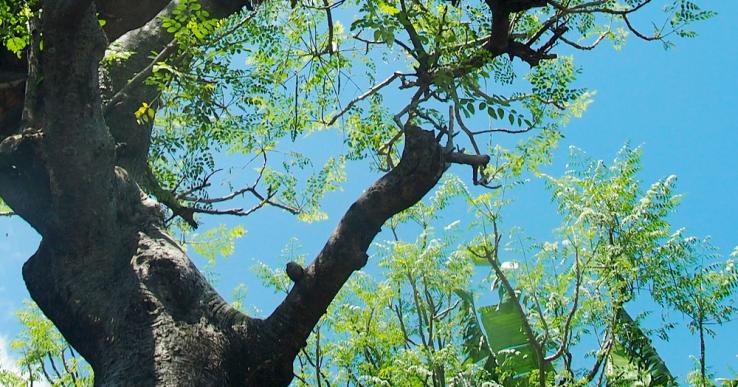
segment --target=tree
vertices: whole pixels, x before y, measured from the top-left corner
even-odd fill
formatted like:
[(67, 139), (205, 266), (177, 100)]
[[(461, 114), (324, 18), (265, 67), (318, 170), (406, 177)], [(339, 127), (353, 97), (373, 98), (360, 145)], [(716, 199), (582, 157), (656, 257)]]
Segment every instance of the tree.
[(10, 386), (31, 385), (35, 382), (46, 382), (54, 386), (88, 386), (93, 385), (93, 376), (88, 364), (81, 359), (55, 328), (51, 321), (45, 318), (38, 308), (34, 304), (29, 303), (17, 314), (24, 328), (19, 337), (11, 343), (11, 347), (21, 352), (22, 356), (18, 362), (19, 373), (11, 372), (0, 368), (0, 383)]
[[(677, 385), (677, 380), (653, 345), (652, 335), (666, 340), (680, 319), (668, 316), (670, 312), (710, 309), (716, 324), (729, 320), (734, 313), (729, 304), (738, 280), (733, 260), (723, 261), (704, 240), (684, 236), (684, 229), (672, 230), (667, 216), (676, 209), (680, 196), (673, 192), (676, 179), (672, 175), (643, 189), (638, 177), (640, 150), (624, 147), (611, 164), (591, 160), (575, 149), (568, 172), (562, 177), (545, 176), (563, 217), (557, 240), (537, 244), (511, 230), (503, 240), (502, 216), (508, 201), (503, 190), (475, 195), (457, 178), (446, 178), (430, 198), (391, 218), (392, 240), (381, 242), (376, 256), (383, 271), (378, 276), (363, 272), (351, 278), (336, 298), (298, 358), (297, 385), (401, 385), (406, 386), (485, 385), (523, 386), (536, 385)], [(462, 196), (477, 215), (471, 233), (462, 231), (465, 225), (457, 219), (441, 229), (448, 216), (458, 217), (458, 207), (446, 208)], [(290, 282), (285, 272), (261, 265), (259, 271), (265, 283), (286, 294)], [(494, 296), (490, 297), (487, 285), (478, 290), (471, 285), (472, 263), (488, 266)], [(645, 298), (657, 301), (646, 310), (661, 315), (661, 322), (644, 323), (647, 313), (636, 313)], [(399, 231), (414, 224), (422, 229), (415, 242), (398, 239)], [(695, 386), (712, 385), (698, 369), (685, 382)], [(695, 270), (703, 276), (703, 286), (694, 286)], [(285, 260), (300, 250), (291, 242)], [(480, 301), (492, 298), (493, 303), (479, 307)], [(688, 323), (690, 329), (697, 329), (697, 321)]]
[[(90, 362), (98, 384), (286, 385), (293, 379), (293, 361), (346, 280), (366, 263), (368, 246), (388, 219), (415, 204), (434, 187), (451, 163), (470, 166), (473, 184), (495, 189), (501, 180), (546, 162), (560, 135), (559, 126), (586, 106), (588, 93), (571, 85), (577, 74), (571, 58), (559, 58), (552, 51), (559, 43), (586, 51), (608, 39), (620, 44), (628, 31), (642, 39), (665, 42), (672, 36), (693, 36), (684, 26), (713, 15), (687, 0), (666, 1), (667, 23), (649, 35), (638, 30), (630, 19), (652, 1), (616, 1), (490, 0), (478, 3), (436, 1), (356, 2), (359, 17), (347, 31), (334, 10), (345, 2), (179, 1), (147, 0), (135, 8), (116, 2), (73, 0), (13, 2), (0, 1), (4, 47), (0, 63), (0, 196), (12, 213), (24, 219), (44, 238), (38, 250), (24, 266), (23, 275), (32, 297), (77, 352)], [(317, 200), (343, 177), (337, 172), (343, 159), (375, 157), (375, 166), (388, 172), (365, 191), (347, 211), (310, 266), (288, 265), (292, 288), (267, 319), (253, 318), (231, 307), (215, 292), (170, 234), (197, 227), (197, 215), (247, 215), (265, 206), (275, 206), (309, 220), (321, 217)], [(347, 153), (331, 160), (299, 190), (290, 170), (310, 163), (296, 154), (283, 159), (281, 172), (268, 163), (275, 148), (304, 133), (338, 126), (346, 134)], [(213, 187), (219, 150), (264, 160), (253, 183), (223, 194)], [(376, 66), (371, 60), (356, 64), (362, 50), (400, 58), (407, 67), (375, 83)], [(527, 63), (530, 89), (506, 95), (489, 93), (480, 86), (486, 80), (516, 86), (517, 61)], [(483, 135), (529, 133), (528, 139), (513, 149), (479, 147)], [(408, 103), (398, 110), (383, 106), (380, 91), (397, 82), (408, 94)], [(479, 111), (496, 120), (508, 120), (511, 127), (474, 130), (465, 122)], [(252, 208), (219, 209), (222, 203), (247, 195), (256, 201)], [(364, 92), (347, 101), (341, 91), (346, 82), (367, 83)], [(227, 62), (240, 54), (249, 57), (249, 67), (236, 69)], [(364, 82), (345, 75), (364, 73)]]
[[(705, 241), (683, 236), (682, 229), (671, 233), (667, 215), (674, 210), (680, 196), (672, 194), (674, 176), (661, 180), (642, 193), (637, 176), (639, 152), (625, 147), (610, 167), (577, 154), (571, 163), (576, 167), (561, 178), (547, 177), (564, 216), (559, 241), (530, 244), (519, 232), (511, 232), (507, 243), (493, 247), (488, 240), (502, 241), (500, 219), (507, 202), (502, 192), (515, 197), (514, 188), (474, 196), (458, 177), (446, 177), (430, 198), (393, 217), (388, 224), (394, 238), (380, 243), (374, 255), (383, 271), (377, 276), (361, 271), (344, 285), (296, 358), (295, 385), (517, 385), (586, 385), (605, 381), (609, 385), (676, 385), (676, 380), (648, 337), (656, 334), (665, 340), (677, 321), (667, 320), (664, 312), (703, 311), (687, 325), (692, 330), (700, 329), (700, 367), (686, 379), (693, 386), (713, 385), (706, 375), (704, 332), (708, 323), (723, 324), (735, 313), (728, 303), (738, 283), (738, 274), (731, 259), (723, 263)], [(22, 353), (17, 372), (0, 372), (0, 383), (18, 385), (44, 379), (53, 385), (91, 386), (91, 371), (32, 304), (18, 313), (25, 330), (11, 345)], [(500, 292), (494, 304), (478, 307), (479, 297), (489, 299), (486, 283), (478, 293), (471, 284), (473, 263), (491, 266), (492, 289)], [(292, 283), (287, 271), (262, 263), (255, 268), (264, 283), (279, 293), (288, 294)], [(656, 300), (663, 326), (645, 330), (641, 312), (635, 320), (628, 311), (645, 296)], [(437, 231), (430, 225), (444, 225), (448, 216), (458, 217), (458, 197), (464, 197), (477, 216), (470, 235), (458, 218)], [(282, 251), (281, 261), (304, 263), (300, 242), (292, 238)], [(210, 259), (209, 250), (228, 254), (230, 236), (220, 236), (199, 249)], [(415, 241), (403, 241), (397, 235), (414, 224), (422, 229)], [(493, 252), (483, 258), (475, 252), (481, 249)], [(234, 307), (243, 308), (243, 301), (235, 301)]]

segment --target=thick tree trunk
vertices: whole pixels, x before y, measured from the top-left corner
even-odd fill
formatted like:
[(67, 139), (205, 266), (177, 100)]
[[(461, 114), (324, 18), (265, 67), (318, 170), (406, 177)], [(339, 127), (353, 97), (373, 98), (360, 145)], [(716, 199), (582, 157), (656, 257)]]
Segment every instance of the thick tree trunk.
[(120, 219), (105, 226), (117, 236), (106, 239), (92, 238), (76, 242), (72, 248), (67, 248), (66, 235), (45, 235), (39, 249), (24, 266), (23, 275), (32, 296), (47, 316), (53, 321), (68, 340), (93, 366), (97, 385), (232, 385), (244, 380), (239, 366), (249, 364), (248, 359), (238, 359), (236, 353), (250, 327), (250, 319), (234, 310), (217, 295), (175, 242), (161, 230), (159, 210), (154, 202), (146, 202), (138, 190), (119, 173), (121, 192), (118, 199)]
[(280, 307), (266, 320), (252, 319), (231, 308), (211, 287), (177, 244), (161, 229), (161, 214), (157, 204), (147, 198), (120, 168), (116, 171), (117, 220), (104, 225), (106, 232), (70, 242), (67, 232), (46, 233), (39, 249), (24, 266), (23, 274), (32, 297), (68, 340), (93, 365), (97, 385), (251, 385), (255, 386), (286, 385), (293, 379), (292, 363), (315, 325), (350, 274), (366, 264), (366, 249), (387, 218), (417, 202), (437, 181), (444, 169), (441, 150), (432, 133), (411, 127), (407, 129), (407, 143), (403, 158), (397, 167), (370, 187), (350, 208), (313, 264), (309, 266)]

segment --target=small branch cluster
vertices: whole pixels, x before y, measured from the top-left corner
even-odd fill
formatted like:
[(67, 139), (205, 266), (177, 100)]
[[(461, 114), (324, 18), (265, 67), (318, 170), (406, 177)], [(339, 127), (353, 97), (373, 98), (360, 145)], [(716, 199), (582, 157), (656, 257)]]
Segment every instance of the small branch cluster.
[(499, 230), (496, 215), (491, 217), (492, 227), (492, 243), (485, 242), (481, 252), (468, 246), (467, 251), (475, 257), (485, 259), (491, 266), (496, 277), (502, 285), (506, 295), (512, 302), (521, 319), (525, 335), (536, 356), (536, 360), (540, 370), (538, 384), (542, 387), (546, 386), (546, 370), (551, 363), (564, 355), (570, 358), (569, 347), (571, 340), (571, 325), (579, 306), (579, 297), (582, 284), (582, 266), (579, 250), (574, 243), (575, 263), (573, 269), (575, 276), (574, 292), (572, 305), (566, 315), (564, 326), (562, 330), (563, 334), (556, 351), (550, 355), (546, 356), (546, 350), (549, 346), (548, 340), (553, 336), (546, 321), (535, 293), (529, 296), (537, 306), (536, 311), (545, 331), (541, 337), (536, 332), (526, 310), (523, 302), (518, 295), (519, 293), (515, 288), (500, 264), (499, 252), (502, 235)]
[[(197, 194), (212, 186), (211, 178), (222, 170), (216, 170), (205, 176), (201, 182), (181, 192), (177, 192), (178, 186), (170, 190), (163, 189), (153, 177), (153, 173), (149, 172), (151, 183), (155, 185), (151, 188), (152, 192), (159, 200), (163, 204), (172, 211), (172, 215), (165, 223), (169, 222), (175, 217), (179, 217), (188, 223), (192, 228), (197, 228), (198, 224), (194, 218), (194, 214), (248, 216), (267, 205), (282, 209), (292, 214), (298, 214), (301, 210), (276, 200), (277, 192), (271, 187), (267, 187), (267, 194), (262, 194), (257, 188), (263, 176), (267, 163), (267, 154), (262, 151), (263, 164), (256, 179), (252, 184), (218, 197), (199, 196)], [(227, 209), (214, 209), (212, 204), (228, 202), (243, 196), (250, 193), (258, 202), (250, 208), (244, 208), (240, 207)]]

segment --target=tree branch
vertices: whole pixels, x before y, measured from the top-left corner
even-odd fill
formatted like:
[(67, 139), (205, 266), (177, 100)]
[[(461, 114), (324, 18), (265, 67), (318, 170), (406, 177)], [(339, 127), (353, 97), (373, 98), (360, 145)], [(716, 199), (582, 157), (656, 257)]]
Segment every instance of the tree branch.
[(468, 154), (461, 152), (450, 152), (446, 154), (446, 160), (451, 163), (462, 164), (469, 165), (478, 168), (486, 166), (490, 162), (490, 157), (487, 155), (478, 155)]
[(380, 90), (385, 87), (391, 83), (396, 79), (403, 76), (403, 74), (399, 72), (392, 73), (392, 75), (381, 82), (375, 85), (365, 92), (359, 96), (350, 101), (342, 110), (337, 113), (329, 120), (324, 122), (325, 125), (331, 125), (347, 112), (357, 103), (376, 93)]
[(266, 326), (265, 340), (275, 343), (284, 350), (279, 361), (292, 363), (292, 358), (304, 344), (309, 334), (339, 290), (352, 273), (365, 265), (367, 258), (366, 252), (371, 242), (387, 219), (419, 201), (437, 182), (445, 169), (443, 152), (433, 133), (408, 124), (405, 128), (405, 147), (399, 164), (367, 189), (348, 210), (313, 263), (305, 269), (304, 277), (296, 283), (287, 296), (265, 322)]
[(9, 214), (4, 214), (5, 217), (14, 214), (21, 216), (35, 229), (40, 233), (46, 230), (48, 219), (50, 199), (50, 194), (48, 184), (48, 175), (38, 156), (37, 146), (41, 138), (41, 133), (27, 131), (24, 133), (11, 136), (0, 141), (0, 196), (13, 211)]
[(564, 327), (562, 341), (557, 351), (544, 359), (548, 362), (552, 362), (562, 355), (563, 355), (568, 345), (569, 339), (571, 334), (570, 329), (575, 313), (576, 314), (578, 307), (582, 275), (581, 261), (578, 247), (573, 243), (575, 254), (575, 284), (573, 305), (567, 316)]
[(134, 6), (126, 2), (118, 1), (113, 1), (95, 0), (100, 18), (105, 21), (104, 29), (108, 38), (112, 42), (127, 32), (139, 28), (154, 17), (172, 0), (138, 0)]
[(587, 45), (583, 45), (576, 42), (570, 40), (562, 36), (560, 40), (569, 45), (577, 49), (582, 50), (591, 50), (600, 44), (603, 40), (611, 31), (606, 31), (598, 36), (593, 43)]
[(52, 22), (68, 26), (78, 23), (92, 4), (92, 0), (63, 0), (59, 1), (49, 2), (47, 1), (43, 2), (44, 13), (57, 15), (52, 18)]
[(172, 41), (164, 47), (150, 63), (132, 78), (119, 90), (115, 93), (105, 105), (104, 110), (106, 114), (115, 106), (127, 97), (127, 93), (131, 88), (139, 85), (153, 73), (153, 69), (157, 63), (161, 62), (175, 52), (177, 48), (177, 41), (173, 38)]
[[(30, 89), (38, 86), (43, 97), (43, 125), (39, 151), (48, 172), (52, 212), (49, 217), (54, 230), (66, 234), (64, 240), (73, 241), (76, 236), (81, 236), (80, 240), (93, 235), (102, 237), (107, 227), (116, 217), (113, 203), (114, 157), (114, 145), (103, 119), (97, 76), (97, 66), (102, 56), (106, 43), (106, 39), (98, 23), (94, 6), (89, 2), (75, 2), (67, 5), (48, 0), (43, 3), (44, 14), (42, 22), (44, 53), (41, 63), (41, 72), (44, 82), (39, 85), (29, 85)], [(69, 16), (78, 12), (82, 12), (77, 21), (69, 21)]]
[[(146, 162), (149, 148), (153, 122), (138, 124), (134, 112), (140, 107), (142, 102), (154, 101), (159, 92), (156, 86), (143, 82), (150, 74), (155, 64), (176, 52), (176, 44), (173, 40), (173, 34), (167, 31), (163, 24), (164, 18), (171, 18), (178, 2), (170, 2), (154, 17), (138, 28), (122, 35), (110, 45), (111, 49), (132, 54), (126, 60), (103, 62), (100, 76), (102, 87), (103, 98), (107, 103), (104, 116), (111, 132), (117, 143), (126, 144), (117, 153), (117, 164), (123, 166), (138, 182), (144, 182), (147, 167)], [(259, 0), (201, 0), (202, 9), (208, 12), (211, 18), (225, 18), (245, 8), (251, 9), (263, 2)], [(159, 53), (153, 62), (149, 56), (152, 52)], [(156, 103), (151, 107), (157, 109)]]

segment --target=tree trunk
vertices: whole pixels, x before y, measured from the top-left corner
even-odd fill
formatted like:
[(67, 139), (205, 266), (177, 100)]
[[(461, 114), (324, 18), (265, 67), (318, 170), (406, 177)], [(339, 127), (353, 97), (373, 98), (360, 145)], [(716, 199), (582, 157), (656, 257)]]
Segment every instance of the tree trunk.
[(702, 312), (700, 309), (700, 315), (698, 323), (699, 334), (700, 346), (700, 378), (701, 376), (700, 382), (702, 386), (706, 386), (707, 384), (706, 372), (705, 353), (704, 327), (703, 324)]
[(121, 168), (116, 170), (116, 219), (102, 226), (104, 231), (70, 241), (68, 231), (47, 231), (38, 250), (24, 266), (23, 274), (32, 297), (68, 340), (93, 366), (97, 385), (287, 385), (293, 379), (292, 362), (315, 325), (350, 274), (365, 265), (367, 247), (387, 218), (416, 202), (436, 183), (443, 170), (442, 154), (432, 133), (409, 127), (406, 150), (399, 165), (369, 188), (350, 208), (315, 261), (305, 271), (285, 300), (270, 317), (264, 320), (250, 318), (233, 309), (214, 291), (178, 245), (162, 230), (160, 208), (139, 191)]

